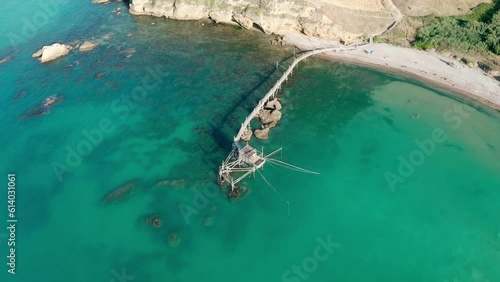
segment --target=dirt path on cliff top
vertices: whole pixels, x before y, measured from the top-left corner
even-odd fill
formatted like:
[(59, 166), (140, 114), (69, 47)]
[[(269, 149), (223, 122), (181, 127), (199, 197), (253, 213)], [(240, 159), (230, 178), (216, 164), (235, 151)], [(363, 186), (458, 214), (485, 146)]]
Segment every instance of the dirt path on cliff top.
[(382, 12), (393, 8), (389, 6), (392, 6), (402, 14), (410, 16), (421, 16), (433, 14), (438, 15), (450, 15), (465, 14), (472, 8), (482, 3), (491, 3), (493, 0), (307, 0), (312, 3), (324, 4), (361, 11), (372, 12)]
[(389, 28), (397, 25), (403, 19), (403, 14), (391, 0), (307, 0), (316, 7), (321, 7), (321, 11), (334, 23), (341, 27), (346, 31), (352, 34), (374, 36), (384, 33)]

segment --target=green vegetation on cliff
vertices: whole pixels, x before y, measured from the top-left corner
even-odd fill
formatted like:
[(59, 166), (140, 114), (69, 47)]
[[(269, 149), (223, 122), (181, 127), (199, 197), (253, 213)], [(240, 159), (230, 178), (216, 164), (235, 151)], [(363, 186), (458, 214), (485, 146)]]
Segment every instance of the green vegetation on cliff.
[(455, 17), (442, 17), (436, 18), (429, 24), (418, 29), (413, 45), (419, 48), (426, 49), (437, 48), (446, 49), (450, 49), (467, 54), (482, 55), (486, 55), (491, 52), (500, 56), (500, 0), (498, 0), (491, 4), (482, 4), (475, 8), (471, 14)]

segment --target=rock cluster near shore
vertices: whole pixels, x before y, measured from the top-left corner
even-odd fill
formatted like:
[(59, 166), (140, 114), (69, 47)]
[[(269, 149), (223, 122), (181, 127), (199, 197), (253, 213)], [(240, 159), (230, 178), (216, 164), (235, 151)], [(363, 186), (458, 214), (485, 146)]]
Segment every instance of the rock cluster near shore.
[(259, 118), (262, 124), (260, 129), (257, 129), (253, 132), (248, 128), (244, 131), (240, 139), (244, 141), (249, 141), (254, 134), (256, 138), (263, 140), (267, 140), (269, 136), (269, 132), (271, 128), (275, 127), (281, 118), (282, 116), (281, 110), (282, 106), (278, 99), (272, 99), (267, 102), (264, 106), (264, 108), (260, 111), (256, 117)]
[(262, 122), (261, 129), (256, 129), (254, 132), (256, 138), (263, 140), (267, 140), (269, 136), (270, 129), (275, 127), (281, 118), (282, 116), (281, 110), (282, 106), (278, 99), (274, 99), (267, 102), (262, 110), (260, 111), (258, 116), (261, 122)]

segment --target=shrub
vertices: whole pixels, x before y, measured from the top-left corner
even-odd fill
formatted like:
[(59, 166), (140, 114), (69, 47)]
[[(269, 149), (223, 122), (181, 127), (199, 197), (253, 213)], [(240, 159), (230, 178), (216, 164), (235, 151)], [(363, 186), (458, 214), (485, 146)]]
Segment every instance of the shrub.
[[(468, 20), (464, 18), (448, 17), (437, 18), (428, 25), (421, 27), (418, 31), (413, 46), (424, 49), (437, 48), (445, 48), (454, 50), (468, 54), (474, 54), (486, 55), (490, 52), (500, 55), (500, 2), (495, 2), (494, 6), (490, 5), (490, 10), (483, 10), (478, 15), (472, 18), (485, 20), (487, 21), (472, 20)], [(495, 9), (494, 14), (490, 17), (485, 17), (491, 14), (491, 9)]]

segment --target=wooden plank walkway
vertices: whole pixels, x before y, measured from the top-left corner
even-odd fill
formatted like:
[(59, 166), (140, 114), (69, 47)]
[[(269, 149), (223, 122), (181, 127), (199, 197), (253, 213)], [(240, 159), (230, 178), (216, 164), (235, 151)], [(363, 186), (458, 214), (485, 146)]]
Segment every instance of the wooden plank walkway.
[(354, 47), (331, 47), (329, 48), (323, 48), (309, 51), (296, 58), (287, 70), (276, 83), (259, 102), (252, 112), (247, 116), (245, 120), (241, 125), (240, 129), (238, 133), (234, 138), (234, 142), (237, 144), (246, 130), (249, 126), (252, 119), (263, 109), (265, 104), (280, 90), (281, 86), (288, 78), (292, 73), (293, 69), (303, 60), (311, 56), (327, 52), (345, 50), (350, 50), (357, 49)]

